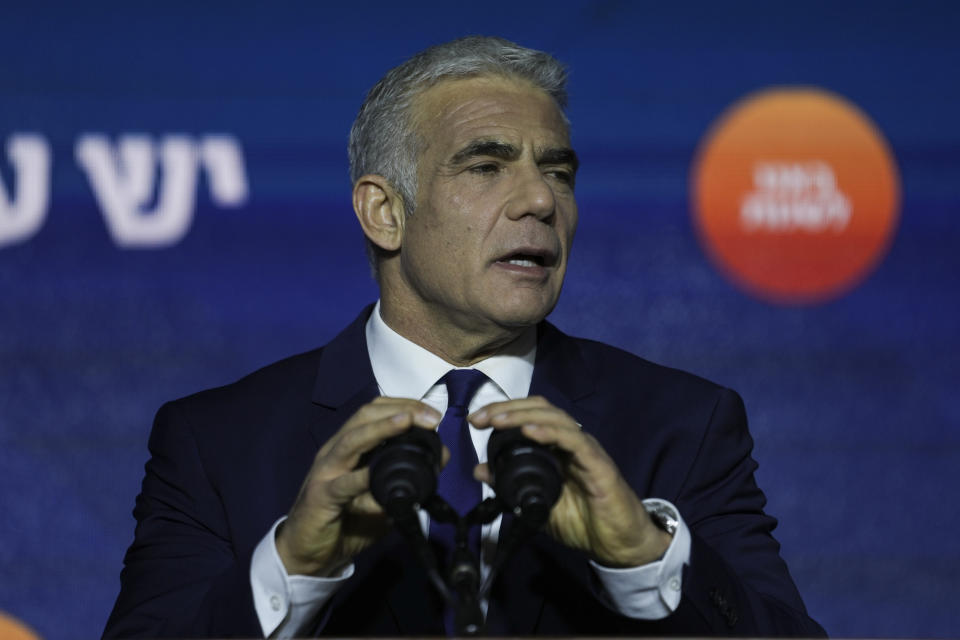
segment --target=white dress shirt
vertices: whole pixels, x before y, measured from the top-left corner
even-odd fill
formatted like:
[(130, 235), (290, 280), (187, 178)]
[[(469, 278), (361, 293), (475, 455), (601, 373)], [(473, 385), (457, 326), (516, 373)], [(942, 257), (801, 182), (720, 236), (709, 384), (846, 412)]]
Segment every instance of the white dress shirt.
[[(256, 548), (252, 558), (250, 576), (255, 608), (265, 637), (294, 638), (354, 572), (352, 563), (338, 576), (322, 578), (287, 574), (275, 546), (275, 529), (285, 519), (280, 517)], [(683, 565), (690, 561), (690, 534), (678, 511), (668, 502), (655, 499), (643, 500), (645, 506), (665, 505), (675, 513), (679, 524), (669, 548), (660, 560), (640, 567), (624, 569), (612, 569), (590, 562), (598, 579), (597, 594), (606, 605), (626, 616), (638, 619), (660, 619), (672, 613), (679, 606)], [(438, 381), (454, 366), (395, 332), (381, 319), (379, 301), (366, 325), (367, 347), (374, 375), (382, 395), (418, 399), (444, 414), (447, 403), (447, 387)], [(472, 365), (490, 378), (474, 395), (469, 407), (471, 413), (493, 402), (526, 397), (532, 380), (536, 351), (536, 329), (532, 327), (502, 352)], [(481, 573), (486, 577), (499, 534), (500, 522), (498, 518), (481, 529)], [(471, 436), (480, 462), (486, 462), (486, 449), (491, 430), (471, 427)], [(492, 488), (484, 484), (482, 498), (494, 495)], [(421, 522), (426, 532), (429, 516), (421, 511)]]

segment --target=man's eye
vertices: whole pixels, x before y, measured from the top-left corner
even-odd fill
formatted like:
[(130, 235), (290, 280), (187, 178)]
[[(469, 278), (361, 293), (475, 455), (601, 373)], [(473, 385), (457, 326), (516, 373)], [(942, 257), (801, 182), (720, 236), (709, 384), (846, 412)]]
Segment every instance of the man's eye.
[(562, 183), (569, 186), (573, 186), (574, 182), (574, 175), (572, 172), (565, 170), (551, 170), (545, 173)]
[(470, 168), (470, 172), (478, 174), (493, 174), (499, 172), (499, 166), (493, 163), (482, 163), (484, 164), (475, 165)]

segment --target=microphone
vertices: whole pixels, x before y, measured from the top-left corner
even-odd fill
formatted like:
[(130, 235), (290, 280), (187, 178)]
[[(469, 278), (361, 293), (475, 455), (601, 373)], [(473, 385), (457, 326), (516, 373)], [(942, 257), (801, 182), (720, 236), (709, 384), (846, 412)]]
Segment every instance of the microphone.
[(520, 515), (526, 515), (545, 522), (550, 510), (559, 497), (563, 481), (560, 463), (552, 449), (526, 437), (519, 428), (494, 430), (488, 442), (488, 459), (493, 478), (493, 486), (498, 498), (511, 510)]
[(442, 446), (440, 437), (435, 431), (413, 427), (403, 433), (388, 439), (371, 452), (369, 460), (370, 490), (378, 504), (390, 515), (394, 516), (401, 510), (423, 503), (435, 493), (440, 466)]
[(496, 577), (519, 546), (535, 534), (548, 520), (551, 509), (559, 497), (563, 484), (561, 466), (556, 454), (552, 448), (536, 442), (524, 436), (520, 428), (494, 430), (488, 442), (488, 462), (492, 477), (497, 503), (506, 511), (512, 511), (517, 517), (505, 536), (501, 540), (489, 571), (479, 590), (481, 599), (488, 594)]

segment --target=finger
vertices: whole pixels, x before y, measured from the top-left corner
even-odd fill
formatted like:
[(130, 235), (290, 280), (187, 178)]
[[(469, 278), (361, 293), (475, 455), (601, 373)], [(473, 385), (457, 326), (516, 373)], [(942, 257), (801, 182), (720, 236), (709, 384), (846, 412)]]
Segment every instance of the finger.
[(531, 396), (529, 397), (521, 398), (497, 402), (486, 405), (477, 411), (468, 416), (468, 420), (477, 427), (487, 426), (491, 417), (501, 413), (513, 410), (542, 407), (549, 407), (553, 406), (546, 399), (541, 396)]
[(566, 424), (562, 425), (552, 424), (547, 421), (536, 422), (532, 421), (525, 421), (520, 427), (526, 436), (539, 443), (555, 445), (562, 449), (572, 452), (587, 447), (600, 446), (591, 435), (581, 431), (575, 421), (572, 426)]
[(550, 406), (518, 409), (499, 413), (490, 417), (490, 426), (498, 429), (522, 426), (526, 424), (536, 424), (553, 426), (578, 431), (580, 430), (578, 423), (570, 416), (560, 409)]
[(615, 464), (600, 444), (592, 435), (582, 432), (577, 427), (573, 429), (544, 424), (526, 424), (521, 427), (524, 434), (531, 439), (544, 445), (553, 445), (570, 454), (573, 469), (578, 469), (588, 474), (599, 473), (599, 477), (605, 478), (619, 474)]
[(341, 505), (345, 505), (352, 502), (363, 494), (368, 493), (369, 485), (369, 471), (366, 467), (347, 473), (343, 474), (331, 480), (327, 483), (327, 494), (335, 504)]
[(386, 439), (399, 434), (413, 426), (428, 429), (435, 429), (439, 421), (435, 413), (425, 412), (415, 410), (392, 413), (368, 423), (354, 426), (350, 429), (342, 429), (321, 450), (317, 457), (328, 458), (330, 463), (340, 469), (353, 469), (363, 454), (371, 450)]
[(410, 423), (431, 428), (438, 424), (441, 416), (436, 410), (421, 402), (411, 399), (378, 397), (355, 412), (336, 433), (327, 440), (318, 452), (318, 457), (327, 455), (332, 448), (347, 434), (371, 424), (397, 415), (406, 414), (410, 415)]
[(376, 447), (379, 443), (408, 429), (411, 422), (410, 413), (397, 413), (367, 423), (354, 425), (349, 429), (343, 429), (332, 437), (319, 452), (315, 464), (319, 467), (324, 467), (337, 474), (354, 468), (362, 455)]
[(351, 513), (362, 515), (379, 515), (384, 513), (383, 509), (377, 502), (371, 493), (367, 491), (356, 497), (350, 504), (348, 508)]
[(348, 431), (352, 429), (396, 414), (407, 413), (414, 417), (414, 424), (425, 425), (429, 423), (434, 426), (439, 423), (442, 416), (439, 412), (421, 401), (405, 398), (385, 397), (381, 396), (360, 408), (345, 424), (341, 431)]
[(478, 481), (492, 486), (493, 478), (488, 463), (481, 463), (474, 468), (473, 475), (474, 479)]
[(441, 458), (441, 469), (445, 468), (449, 461), (452, 455), (449, 449), (446, 445), (442, 445)]

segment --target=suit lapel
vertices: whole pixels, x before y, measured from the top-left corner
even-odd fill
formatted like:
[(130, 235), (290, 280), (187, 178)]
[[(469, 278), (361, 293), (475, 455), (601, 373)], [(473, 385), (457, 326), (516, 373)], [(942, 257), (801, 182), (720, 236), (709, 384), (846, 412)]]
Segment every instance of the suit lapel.
[(542, 395), (559, 408), (567, 412), (581, 423), (585, 424), (582, 406), (578, 406), (578, 401), (594, 393), (596, 377), (595, 373), (583, 358), (576, 343), (549, 323), (543, 322), (538, 328), (538, 341), (536, 362), (529, 395)]
[(325, 443), (357, 409), (377, 396), (379, 391), (371, 368), (364, 329), (373, 305), (366, 307), (355, 320), (322, 349), (312, 398), (313, 403), (327, 410), (321, 411), (317, 420), (310, 425), (310, 431), (319, 446)]

